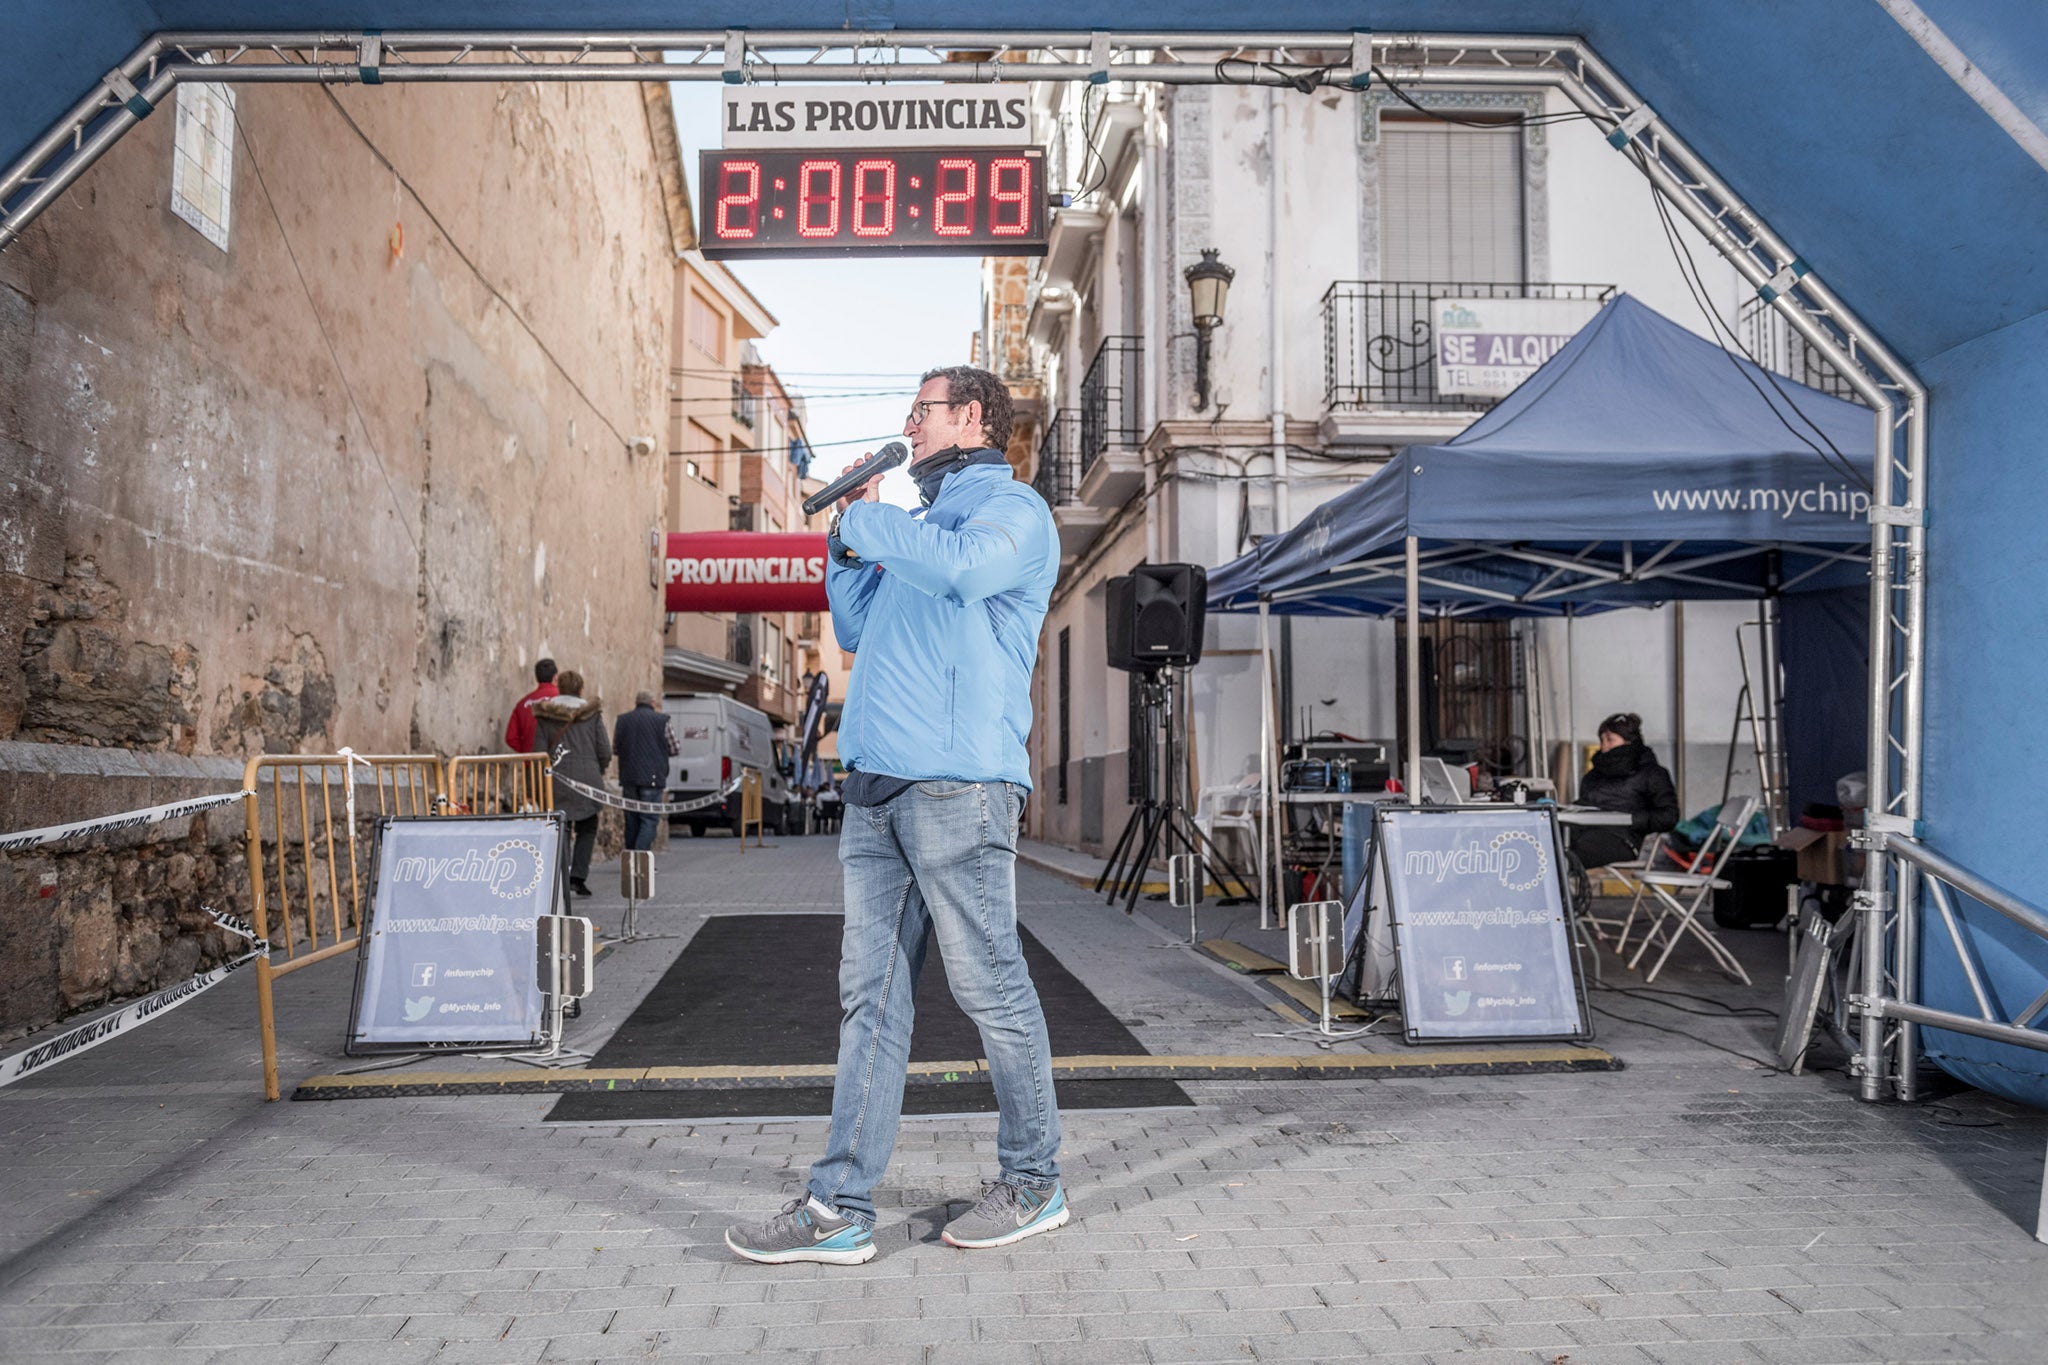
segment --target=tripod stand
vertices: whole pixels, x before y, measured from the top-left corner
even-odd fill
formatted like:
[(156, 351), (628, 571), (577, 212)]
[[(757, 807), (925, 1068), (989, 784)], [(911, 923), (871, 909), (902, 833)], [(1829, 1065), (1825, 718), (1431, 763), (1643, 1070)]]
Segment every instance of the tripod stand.
[[(1180, 787), (1172, 681), (1157, 667), (1134, 671), (1134, 684), (1141, 687), (1145, 716), (1141, 802), (1133, 809), (1093, 890), (1101, 893), (1107, 886), (1109, 903), (1123, 900), (1125, 914), (1133, 914), (1146, 872), (1156, 852), (1171, 857), (1176, 842), (1201, 862), (1205, 857), (1221, 869), (1217, 881), (1228, 892), (1233, 881), (1243, 895), (1227, 897), (1221, 905), (1247, 904), (1257, 899), (1248, 882), (1179, 802)], [(1153, 735), (1163, 735), (1164, 800), (1160, 798)], [(1133, 735), (1133, 754), (1139, 748)]]

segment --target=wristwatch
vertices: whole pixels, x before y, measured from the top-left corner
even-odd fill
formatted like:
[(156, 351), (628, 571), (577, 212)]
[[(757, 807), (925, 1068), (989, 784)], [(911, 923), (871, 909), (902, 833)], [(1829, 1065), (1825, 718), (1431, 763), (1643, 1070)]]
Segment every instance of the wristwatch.
[(829, 521), (827, 528), (829, 558), (836, 562), (849, 566), (861, 564), (860, 558), (839, 538), (839, 527), (845, 510), (836, 508)]

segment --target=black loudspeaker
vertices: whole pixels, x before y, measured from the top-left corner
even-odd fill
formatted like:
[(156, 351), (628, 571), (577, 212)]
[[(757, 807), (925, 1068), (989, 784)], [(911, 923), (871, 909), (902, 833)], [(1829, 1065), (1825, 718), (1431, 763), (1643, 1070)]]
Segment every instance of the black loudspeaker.
[(1109, 666), (1126, 671), (1148, 670), (1163, 666), (1188, 666), (1200, 660), (1206, 612), (1206, 569), (1194, 564), (1146, 564), (1137, 566), (1131, 574), (1111, 579), (1106, 586), (1106, 649)]

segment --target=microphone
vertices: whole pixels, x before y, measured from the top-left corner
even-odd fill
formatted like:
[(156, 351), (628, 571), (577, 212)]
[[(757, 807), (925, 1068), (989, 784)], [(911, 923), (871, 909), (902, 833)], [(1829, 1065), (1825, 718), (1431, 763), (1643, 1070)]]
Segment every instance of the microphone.
[(909, 456), (909, 448), (902, 441), (892, 441), (870, 460), (847, 470), (821, 490), (803, 501), (802, 510), (806, 516), (814, 515), (864, 485), (877, 476), (903, 463)]

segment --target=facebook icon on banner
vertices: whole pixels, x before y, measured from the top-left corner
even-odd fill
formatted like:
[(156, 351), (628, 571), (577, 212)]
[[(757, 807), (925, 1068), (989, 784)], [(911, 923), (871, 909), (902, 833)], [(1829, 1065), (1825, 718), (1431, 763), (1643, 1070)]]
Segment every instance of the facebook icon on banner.
[(432, 985), (436, 972), (436, 964), (428, 963), (420, 963), (414, 965), (411, 985), (417, 988)]

